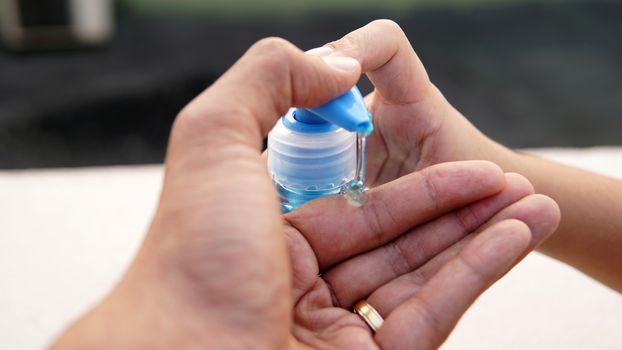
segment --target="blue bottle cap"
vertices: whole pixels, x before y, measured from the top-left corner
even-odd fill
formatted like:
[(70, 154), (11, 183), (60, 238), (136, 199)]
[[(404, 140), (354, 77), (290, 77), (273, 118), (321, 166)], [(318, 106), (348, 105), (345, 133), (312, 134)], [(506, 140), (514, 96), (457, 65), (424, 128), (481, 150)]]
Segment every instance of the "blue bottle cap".
[(297, 108), (295, 117), (298, 121), (309, 124), (320, 124), (324, 121), (329, 122), (345, 129), (351, 132), (356, 132), (365, 135), (369, 135), (373, 130), (373, 125), (368, 114), (363, 97), (358, 88), (355, 85), (352, 89), (340, 96), (322, 105), (311, 108)]

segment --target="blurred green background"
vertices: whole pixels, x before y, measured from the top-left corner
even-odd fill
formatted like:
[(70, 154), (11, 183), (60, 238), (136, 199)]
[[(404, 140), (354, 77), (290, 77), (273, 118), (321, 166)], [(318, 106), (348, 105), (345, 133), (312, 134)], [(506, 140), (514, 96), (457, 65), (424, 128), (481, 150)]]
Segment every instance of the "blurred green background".
[(243, 15), (248, 16), (281, 14), (285, 15), (300, 14), (321, 10), (325, 11), (348, 12), (359, 12), (369, 10), (382, 10), (388, 14), (398, 15), (403, 11), (409, 11), (415, 8), (439, 7), (467, 8), (472, 6), (491, 5), (504, 5), (521, 2), (518, 0), (420, 0), (416, 1), (408, 0), (385, 0), (381, 1), (365, 0), (342, 0), (338, 1), (332, 0), (291, 0), (287, 1), (279, 0), (239, 0), (235, 1), (193, 0), (125, 0), (124, 3), (141, 12), (154, 14), (159, 13), (204, 13), (224, 15)]
[[(115, 4), (115, 35), (104, 47), (22, 52), (0, 51), (0, 169), (155, 163), (163, 160), (169, 129), (177, 111), (221, 74), (255, 41), (266, 36), (282, 36), (305, 50), (336, 39), (374, 19), (391, 18), (402, 26), (434, 81), (450, 102), (486, 134), (511, 147), (579, 147), (595, 145), (622, 145), (622, 3), (618, 1), (418, 0), (359, 1), (355, 0), (239, 0), (217, 1), (185, 0), (122, 0)], [(370, 84), (364, 79), (359, 83), (364, 92), (372, 91)]]

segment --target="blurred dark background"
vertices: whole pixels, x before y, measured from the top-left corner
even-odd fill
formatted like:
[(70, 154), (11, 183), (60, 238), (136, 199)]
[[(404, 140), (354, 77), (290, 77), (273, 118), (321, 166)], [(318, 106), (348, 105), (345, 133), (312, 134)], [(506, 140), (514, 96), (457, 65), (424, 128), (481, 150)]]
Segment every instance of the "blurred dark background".
[[(227, 69), (254, 41), (266, 36), (282, 36), (304, 49), (319, 46), (377, 18), (392, 18), (401, 25), (426, 66), (433, 81), (453, 104), (486, 134), (511, 147), (622, 145), (622, 3), (615, 1), (556, 1), (466, 0), (421, 1), (411, 0), (357, 1), (230, 0), (226, 2), (211, 0), (117, 0), (101, 29), (76, 37), (59, 30), (76, 12), (66, 8), (71, 0), (0, 0), (6, 3), (0, 9), (5, 31), (4, 47), (0, 51), (0, 169), (154, 163), (163, 160), (169, 129), (177, 111)], [(22, 6), (21, 25), (35, 30), (16, 38), (7, 37), (7, 18), (15, 8), (9, 2)], [(360, 86), (365, 93), (371, 91), (370, 85), (364, 80)], [(108, 24), (115, 32), (105, 32)], [(72, 0), (88, 2), (108, 0)]]

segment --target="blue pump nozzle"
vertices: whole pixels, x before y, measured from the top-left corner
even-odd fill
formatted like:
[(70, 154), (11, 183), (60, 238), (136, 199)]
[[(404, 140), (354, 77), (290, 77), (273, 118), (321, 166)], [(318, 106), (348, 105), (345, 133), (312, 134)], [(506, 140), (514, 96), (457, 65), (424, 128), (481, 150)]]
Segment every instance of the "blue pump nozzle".
[(362, 96), (358, 88), (355, 85), (352, 89), (340, 96), (320, 106), (312, 108), (300, 108), (296, 109), (295, 119), (301, 122), (309, 124), (322, 124), (328, 122), (332, 123), (351, 132), (356, 132), (365, 135), (369, 135), (373, 130), (373, 126), (367, 110)]

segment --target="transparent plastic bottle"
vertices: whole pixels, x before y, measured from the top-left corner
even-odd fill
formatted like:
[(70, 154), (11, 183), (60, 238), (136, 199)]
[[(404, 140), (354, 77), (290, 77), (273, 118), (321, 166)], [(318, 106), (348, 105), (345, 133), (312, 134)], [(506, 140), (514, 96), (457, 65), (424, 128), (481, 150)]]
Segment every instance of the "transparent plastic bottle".
[(320, 197), (342, 193), (357, 176), (357, 134), (368, 135), (373, 128), (359, 90), (355, 86), (347, 93), (321, 106), (309, 109), (292, 109), (279, 120), (268, 136), (268, 167), (281, 202), (281, 211), (285, 213), (295, 209), (306, 202)]

